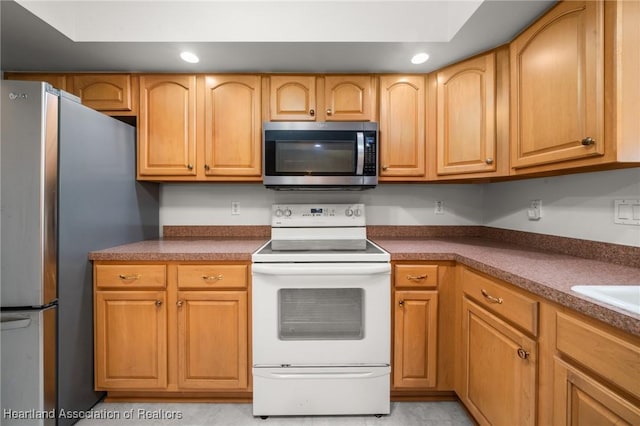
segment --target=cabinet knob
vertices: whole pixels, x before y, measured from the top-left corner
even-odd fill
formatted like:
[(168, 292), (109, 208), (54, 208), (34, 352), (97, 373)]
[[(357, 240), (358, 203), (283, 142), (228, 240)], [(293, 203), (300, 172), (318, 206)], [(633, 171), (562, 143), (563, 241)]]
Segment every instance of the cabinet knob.
[(204, 165), (204, 170), (207, 171), (211, 170), (210, 169), (210, 166), (207, 164)]
[(316, 115), (315, 114), (315, 110), (314, 109), (310, 109), (309, 111), (309, 115), (312, 116)]
[(400, 302), (399, 300), (399, 305), (400, 307), (404, 307), (405, 302), (406, 301), (402, 300)]
[(529, 357), (530, 353), (524, 349), (522, 348), (518, 348), (517, 352), (518, 356), (522, 359), (526, 359)]
[(389, 168), (388, 167), (387, 165), (383, 165), (382, 168), (383, 171), (385, 171)]
[(156, 300), (155, 303), (156, 307), (160, 307), (162, 305), (162, 301), (160, 300)]
[(177, 307), (179, 307), (179, 308), (183, 306), (184, 302), (183, 300), (178, 300), (176, 303)]
[(585, 137), (581, 142), (583, 146), (588, 146), (596, 144), (594, 139), (590, 137)]
[(326, 114), (330, 116), (332, 115), (332, 111), (331, 109), (327, 109)]
[(189, 170), (193, 170), (193, 166), (192, 164), (188, 164), (187, 167)]
[(489, 165), (493, 164), (493, 160), (494, 162), (493, 158), (487, 158), (485, 161), (485, 163)]

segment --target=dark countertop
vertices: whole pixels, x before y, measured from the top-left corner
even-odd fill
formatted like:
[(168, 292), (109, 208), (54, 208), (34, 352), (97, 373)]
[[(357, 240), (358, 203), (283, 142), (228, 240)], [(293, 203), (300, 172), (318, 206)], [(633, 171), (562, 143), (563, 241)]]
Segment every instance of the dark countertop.
[[(569, 288), (574, 285), (615, 285), (640, 284), (640, 268), (633, 267), (539, 250), (525, 246), (478, 237), (414, 238), (373, 237), (372, 240), (390, 253), (392, 261), (455, 261), (500, 279), (548, 300), (570, 308), (640, 337), (640, 315), (599, 302), (574, 292)], [(223, 237), (174, 237), (157, 240), (143, 241), (89, 253), (89, 260), (121, 261), (251, 261), (251, 254), (267, 242), (268, 238), (257, 237), (245, 238)]]
[(455, 261), (500, 279), (549, 300), (570, 308), (611, 325), (624, 331), (640, 336), (640, 315), (589, 298), (571, 290), (572, 285), (640, 285), (640, 268), (637, 268), (561, 254), (546, 252), (523, 246), (484, 238), (435, 238), (431, 239), (391, 238), (373, 238), (373, 241), (390, 253), (392, 261), (429, 261), (446, 260)]

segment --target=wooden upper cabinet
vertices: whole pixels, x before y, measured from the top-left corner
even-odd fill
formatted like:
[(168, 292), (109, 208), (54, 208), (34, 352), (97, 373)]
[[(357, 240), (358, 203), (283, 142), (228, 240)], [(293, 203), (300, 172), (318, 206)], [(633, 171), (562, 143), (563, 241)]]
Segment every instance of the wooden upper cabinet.
[(380, 180), (424, 180), (426, 171), (425, 162), (425, 147), (426, 119), (425, 115), (426, 99), (425, 75), (387, 75), (380, 77), (380, 103), (379, 136)]
[(294, 121), (315, 121), (317, 116), (316, 93), (316, 76), (311, 75), (301, 76), (276, 76), (270, 76), (270, 108), (269, 119), (275, 121), (285, 121), (289, 120)]
[(31, 73), (7, 72), (4, 74), (4, 78), (8, 80), (42, 81), (46, 82), (52, 85), (54, 88), (62, 90), (67, 90), (67, 81), (66, 74)]
[(221, 76), (205, 76), (203, 85), (204, 95), (204, 158), (203, 171), (205, 176), (210, 177), (250, 176), (261, 179), (261, 77), (256, 75), (223, 75)]
[(559, 4), (514, 40), (511, 45), (512, 89), (512, 141), (511, 164), (515, 169), (603, 155), (605, 146), (604, 135), (604, 1), (566, 1)]
[(438, 175), (485, 172), (496, 171), (496, 101), (495, 97), (496, 67), (496, 53), (492, 53), (462, 62), (437, 72), (437, 165), (436, 170)]
[(134, 110), (135, 101), (137, 97), (134, 91), (133, 77), (129, 74), (78, 74), (69, 77), (69, 91), (80, 97), (83, 104), (91, 108), (102, 111), (110, 111), (114, 112), (119, 111), (124, 114)]
[(192, 75), (141, 75), (140, 80), (140, 112), (138, 122), (138, 178), (144, 179), (181, 176), (186, 177), (195, 177), (196, 170), (196, 77)]
[(326, 76), (324, 80), (325, 92), (324, 90), (325, 116), (326, 121), (373, 121), (375, 108), (375, 83), (374, 78), (370, 75), (337, 75), (333, 76)]

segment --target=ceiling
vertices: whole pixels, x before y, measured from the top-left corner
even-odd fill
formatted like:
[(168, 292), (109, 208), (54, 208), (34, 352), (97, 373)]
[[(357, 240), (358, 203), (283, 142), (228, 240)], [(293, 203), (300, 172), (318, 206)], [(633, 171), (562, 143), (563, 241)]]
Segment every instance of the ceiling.
[[(0, 0), (0, 68), (4, 71), (104, 71), (127, 72), (302, 72), (347, 73), (360, 72), (387, 73), (428, 72), (507, 42), (556, 2), (548, 0), (424, 0), (419, 1), (383, 0), (291, 0), (127, 1), (60, 1)], [(201, 62), (189, 65), (177, 56), (185, 49), (198, 54)], [(419, 52), (428, 52), (431, 58), (423, 65), (410, 64), (411, 56)]]

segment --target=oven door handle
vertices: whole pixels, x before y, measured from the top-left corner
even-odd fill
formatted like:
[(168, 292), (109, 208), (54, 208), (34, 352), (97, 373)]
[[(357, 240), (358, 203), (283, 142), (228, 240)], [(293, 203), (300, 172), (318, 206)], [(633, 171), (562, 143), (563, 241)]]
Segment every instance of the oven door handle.
[(364, 160), (365, 154), (364, 150), (365, 146), (364, 141), (364, 132), (357, 132), (356, 136), (357, 146), (357, 153), (356, 176), (362, 176), (364, 172)]
[(253, 274), (274, 275), (305, 275), (324, 276), (347, 275), (365, 275), (390, 274), (390, 263), (367, 263), (363, 264), (333, 263), (314, 263), (292, 264), (265, 264), (255, 263), (251, 266)]

